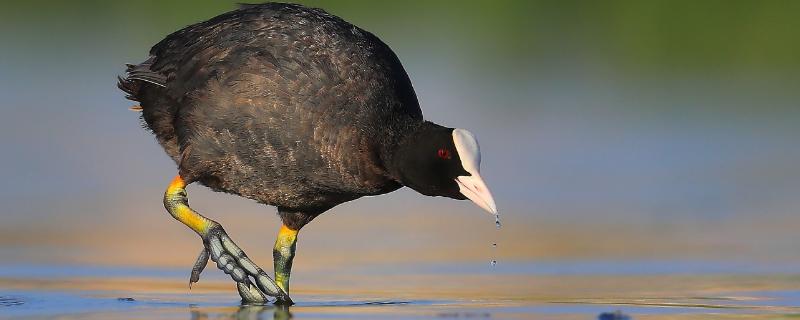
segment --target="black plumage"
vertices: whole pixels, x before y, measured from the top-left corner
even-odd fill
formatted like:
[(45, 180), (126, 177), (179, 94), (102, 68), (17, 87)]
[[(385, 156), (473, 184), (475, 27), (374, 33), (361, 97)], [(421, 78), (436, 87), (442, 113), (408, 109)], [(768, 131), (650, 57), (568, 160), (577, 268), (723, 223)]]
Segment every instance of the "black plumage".
[[(494, 201), (479, 172), (480, 153), (476, 138), (466, 130), (447, 128), (424, 120), (408, 75), (391, 49), (376, 36), (322, 10), (290, 4), (272, 3), (243, 7), (172, 33), (153, 47), (144, 63), (127, 66), (127, 75), (117, 84), (131, 100), (139, 101), (143, 121), (178, 167), (179, 174), (165, 191), (164, 202), (167, 212), (201, 236), (204, 246), (191, 272), (190, 283), (197, 281), (209, 258), (234, 280), (245, 303), (263, 303), (267, 294), (289, 305), (289, 279), (299, 230), (316, 216), (341, 203), (365, 196), (382, 194), (407, 186), (425, 195), (469, 199), (490, 213), (498, 213)], [(235, 194), (277, 207), (283, 223), (273, 248), (274, 280), (248, 258), (218, 223), (189, 208), (185, 185), (198, 181), (214, 190)]]
[(299, 228), (319, 214), (338, 204), (364, 196), (390, 192), (402, 186), (402, 165), (395, 163), (397, 150), (410, 141), (425, 138), (425, 132), (453, 130), (424, 121), (411, 83), (399, 60), (389, 47), (374, 35), (322, 10), (289, 4), (270, 3), (261, 5), (250, 5), (185, 28), (170, 35), (153, 47), (147, 60), (137, 66), (129, 66), (127, 79), (120, 79), (120, 87), (142, 106), (144, 120), (166, 151), (178, 164), (181, 176), (189, 182), (197, 181), (215, 190), (235, 194), (277, 207), (286, 225)]

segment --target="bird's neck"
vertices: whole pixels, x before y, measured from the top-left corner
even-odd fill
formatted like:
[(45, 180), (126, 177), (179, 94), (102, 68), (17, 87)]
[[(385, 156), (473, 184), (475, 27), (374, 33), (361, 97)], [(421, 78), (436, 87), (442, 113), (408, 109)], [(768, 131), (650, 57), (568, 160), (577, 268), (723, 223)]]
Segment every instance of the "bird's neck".
[(443, 129), (444, 127), (429, 121), (414, 121), (394, 130), (391, 141), (387, 141), (382, 149), (381, 158), (387, 172), (392, 179), (400, 183), (405, 185), (403, 171), (405, 167), (403, 164), (406, 157), (415, 151), (415, 146), (421, 141), (430, 135), (434, 131)]

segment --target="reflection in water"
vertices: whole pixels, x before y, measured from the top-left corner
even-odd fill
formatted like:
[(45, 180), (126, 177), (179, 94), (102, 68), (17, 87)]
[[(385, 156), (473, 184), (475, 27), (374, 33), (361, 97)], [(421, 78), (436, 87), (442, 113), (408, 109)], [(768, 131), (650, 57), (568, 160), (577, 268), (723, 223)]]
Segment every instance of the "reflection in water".
[(20, 299), (12, 297), (8, 297), (0, 296), (0, 307), (7, 307), (16, 306), (24, 304), (24, 303), (25, 302)]
[[(270, 311), (272, 314), (272, 319), (279, 320), (293, 319), (289, 306), (281, 305), (243, 305), (236, 310), (236, 312), (229, 314), (215, 314), (213, 318), (217, 319), (221, 318), (225, 319), (248, 320), (253, 320), (268, 319)], [(210, 319), (209, 314), (206, 312), (198, 310), (191, 310), (191, 320), (203, 320)]]
[(602, 313), (598, 316), (598, 320), (631, 320), (631, 318), (623, 313), (621, 313), (623, 312), (618, 310), (614, 312), (606, 312)]

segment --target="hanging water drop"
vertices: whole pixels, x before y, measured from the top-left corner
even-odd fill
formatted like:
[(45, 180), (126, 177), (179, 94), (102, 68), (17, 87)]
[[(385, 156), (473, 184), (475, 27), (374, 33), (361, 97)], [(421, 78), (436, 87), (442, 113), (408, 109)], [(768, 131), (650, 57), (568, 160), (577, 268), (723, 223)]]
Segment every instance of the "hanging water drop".
[[(495, 267), (497, 264), (496, 256), (497, 244), (498, 243), (494, 242), (492, 244), (492, 255), (493, 259), (491, 260), (490, 265), (491, 267)], [(502, 227), (500, 220), (499, 215), (499, 214), (495, 214), (495, 225), (498, 230)]]

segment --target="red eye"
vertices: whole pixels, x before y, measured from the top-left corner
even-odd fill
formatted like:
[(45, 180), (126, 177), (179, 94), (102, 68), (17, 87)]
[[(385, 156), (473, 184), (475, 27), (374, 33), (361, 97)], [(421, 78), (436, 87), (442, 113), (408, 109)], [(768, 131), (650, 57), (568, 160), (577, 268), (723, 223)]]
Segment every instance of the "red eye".
[(442, 159), (451, 159), (451, 156), (449, 150), (445, 149), (439, 149), (437, 153), (438, 157)]

